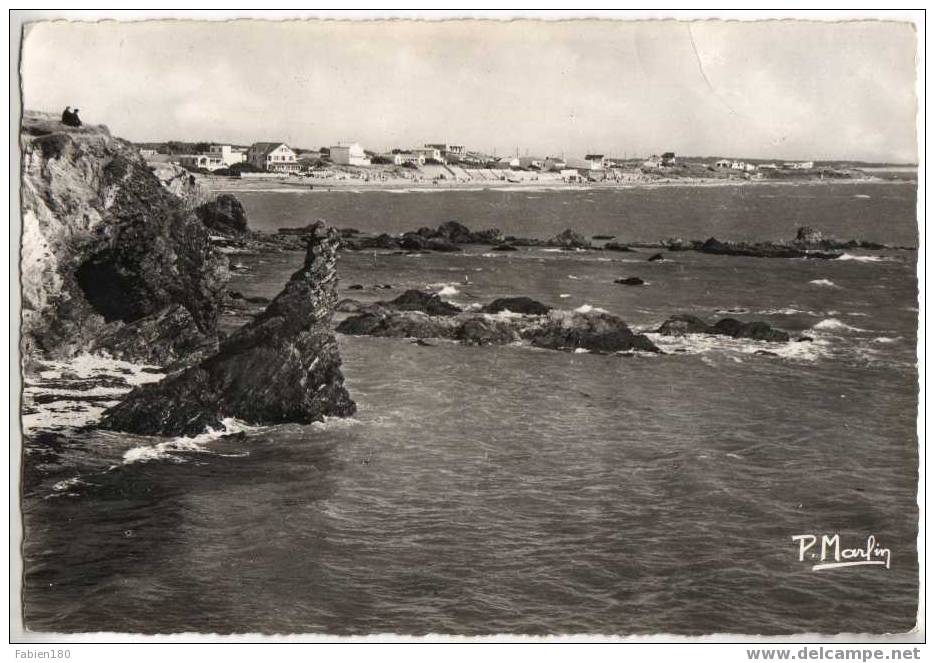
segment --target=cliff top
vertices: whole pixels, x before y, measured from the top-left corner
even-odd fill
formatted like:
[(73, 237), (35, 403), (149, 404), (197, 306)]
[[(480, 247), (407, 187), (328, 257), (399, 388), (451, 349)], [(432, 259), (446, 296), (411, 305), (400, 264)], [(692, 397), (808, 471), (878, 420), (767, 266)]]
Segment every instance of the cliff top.
[(105, 125), (84, 124), (80, 127), (74, 127), (66, 125), (61, 122), (59, 114), (29, 110), (24, 110), (21, 125), (21, 133), (26, 135), (41, 136), (59, 133), (65, 133), (79, 135), (99, 135), (110, 136), (109, 128)]

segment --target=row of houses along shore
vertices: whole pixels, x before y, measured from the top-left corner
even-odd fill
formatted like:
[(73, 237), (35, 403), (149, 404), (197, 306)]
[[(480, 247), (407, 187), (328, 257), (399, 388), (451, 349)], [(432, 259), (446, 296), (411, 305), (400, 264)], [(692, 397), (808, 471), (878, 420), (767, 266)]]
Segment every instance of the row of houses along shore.
[[(255, 176), (310, 175), (331, 167), (343, 167), (347, 170), (376, 168), (382, 166), (410, 168), (433, 179), (471, 179), (471, 171), (476, 169), (514, 172), (549, 173), (566, 181), (601, 179), (603, 174), (614, 173), (617, 178), (621, 172), (667, 171), (682, 166), (674, 152), (665, 152), (645, 158), (616, 158), (598, 154), (588, 154), (581, 158), (518, 156), (498, 157), (468, 150), (462, 145), (439, 143), (381, 153), (366, 150), (358, 143), (342, 143), (312, 151), (294, 149), (283, 141), (255, 142), (248, 147), (225, 144), (195, 144), (199, 149), (186, 153), (172, 153), (163, 146), (141, 145), (141, 152), (147, 160), (175, 163), (192, 171), (247, 177)], [(714, 171), (728, 171), (749, 174), (759, 171), (806, 170), (815, 168), (813, 162), (756, 163), (731, 159), (720, 159), (710, 163), (694, 163), (690, 165)]]

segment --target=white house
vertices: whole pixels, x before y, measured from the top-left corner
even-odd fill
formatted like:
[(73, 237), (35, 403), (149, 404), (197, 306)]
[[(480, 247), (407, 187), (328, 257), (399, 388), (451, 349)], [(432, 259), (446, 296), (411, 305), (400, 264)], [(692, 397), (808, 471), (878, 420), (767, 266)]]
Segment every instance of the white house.
[(443, 157), (447, 157), (449, 155), (460, 158), (466, 155), (466, 149), (464, 145), (455, 145), (444, 143), (439, 144), (425, 144), (425, 148), (439, 149)]
[(247, 161), (252, 165), (262, 170), (272, 172), (296, 172), (302, 169), (297, 161), (295, 152), (284, 143), (278, 142), (259, 142), (253, 144), (247, 151)]
[(756, 170), (756, 165), (742, 161), (732, 161), (731, 164), (731, 169), (744, 171), (745, 172), (751, 172)]
[(643, 162), (643, 166), (650, 168), (659, 168), (663, 166), (663, 161), (661, 157), (657, 155), (651, 155), (648, 159)]
[(558, 157), (548, 157), (544, 160), (543, 167), (544, 170), (557, 171), (561, 171), (566, 168), (566, 162), (564, 158)]
[(590, 163), (590, 170), (603, 170), (607, 165), (607, 161), (603, 154), (589, 154), (585, 156), (585, 160)]
[(544, 165), (544, 159), (537, 157), (524, 156), (519, 158), (519, 167), (527, 169), (533, 169), (542, 170)]
[(153, 149), (145, 148), (141, 148), (140, 152), (143, 157), (150, 157), (154, 156), (158, 153), (157, 150)]
[(384, 158), (389, 160), (392, 164), (400, 166), (408, 164), (413, 164), (419, 166), (424, 165), (426, 159), (421, 155), (410, 152), (394, 152), (381, 155)]
[(330, 154), (332, 162), (337, 165), (367, 166), (371, 164), (371, 161), (360, 144), (356, 143), (334, 145), (330, 147)]
[(444, 157), (441, 150), (437, 147), (428, 146), (420, 148), (413, 148), (411, 152), (417, 155), (421, 155), (426, 161), (431, 159), (440, 162), (444, 162)]
[(732, 161), (728, 159), (722, 159), (715, 162), (715, 168), (722, 169), (730, 169), (732, 166)]
[(226, 167), (225, 163), (211, 155), (205, 154), (190, 154), (186, 155), (177, 155), (178, 164), (184, 167), (192, 167), (199, 168), (211, 171)]
[(222, 161), (228, 167), (232, 165), (246, 161), (246, 155), (243, 150), (235, 148), (230, 145), (212, 144), (209, 148), (207, 154)]
[(559, 173), (563, 181), (568, 182), (577, 182), (581, 180), (580, 174), (577, 169), (561, 169)]

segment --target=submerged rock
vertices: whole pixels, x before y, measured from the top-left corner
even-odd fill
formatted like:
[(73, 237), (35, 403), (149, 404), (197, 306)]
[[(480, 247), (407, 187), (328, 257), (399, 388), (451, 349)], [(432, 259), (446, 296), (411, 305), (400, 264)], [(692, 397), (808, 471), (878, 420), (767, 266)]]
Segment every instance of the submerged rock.
[(320, 228), (317, 234), (310, 236), (304, 266), (294, 274), (283, 290), (254, 320), (240, 328), (223, 341), (217, 353), (195, 365), (155, 383), (136, 388), (120, 403), (105, 412), (101, 424), (104, 428), (148, 435), (196, 435), (208, 429), (220, 429), (225, 418), (232, 417), (252, 424), (297, 423), (307, 424), (331, 416), (351, 416), (357, 408), (345, 388), (338, 348), (330, 323), (336, 300), (336, 256), (339, 240), (336, 230)]
[(603, 248), (610, 251), (625, 252), (631, 252), (633, 251), (628, 245), (621, 243), (612, 241), (605, 244)]
[(651, 262), (656, 261), (661, 261), (665, 260), (664, 256), (660, 253), (656, 253), (649, 257), (647, 260)]
[(713, 325), (709, 325), (695, 315), (673, 315), (658, 328), (657, 333), (669, 336), (674, 336), (690, 334), (708, 334), (729, 336), (735, 338), (743, 338), (771, 342), (787, 342), (791, 339), (786, 332), (772, 328), (768, 323), (757, 321), (745, 323), (732, 318), (724, 318)]
[(617, 279), (613, 282), (617, 284), (621, 284), (631, 286), (637, 286), (644, 285), (645, 281), (638, 277), (626, 277), (628, 278)]

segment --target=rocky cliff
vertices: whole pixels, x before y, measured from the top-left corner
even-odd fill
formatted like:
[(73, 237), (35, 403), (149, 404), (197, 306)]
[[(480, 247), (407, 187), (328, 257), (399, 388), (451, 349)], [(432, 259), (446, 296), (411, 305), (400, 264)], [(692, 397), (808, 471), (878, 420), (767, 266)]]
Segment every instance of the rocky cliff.
[(226, 258), (211, 245), (209, 232), (193, 210), (205, 202), (205, 194), (182, 173), (173, 171), (157, 178), (131, 143), (112, 137), (105, 126), (67, 127), (51, 116), (26, 111), (20, 132), (23, 155), (21, 276), (22, 290), (22, 348), (25, 355), (67, 357), (83, 351), (103, 351), (123, 359), (165, 364), (197, 350), (216, 348), (218, 315), (228, 275)]
[(319, 226), (307, 239), (307, 251), (303, 267), (293, 274), (283, 290), (265, 310), (222, 342), (219, 351), (196, 365), (168, 377), (158, 383), (145, 385), (134, 390), (122, 402), (105, 413), (101, 426), (111, 429), (149, 435), (196, 435), (210, 428), (217, 430), (223, 428), (223, 420), (230, 417), (255, 424), (269, 424), (290, 422), (307, 424), (331, 416), (351, 416), (357, 409), (344, 386), (340, 357), (331, 322), (336, 300), (336, 256), (340, 240), (336, 230)]

